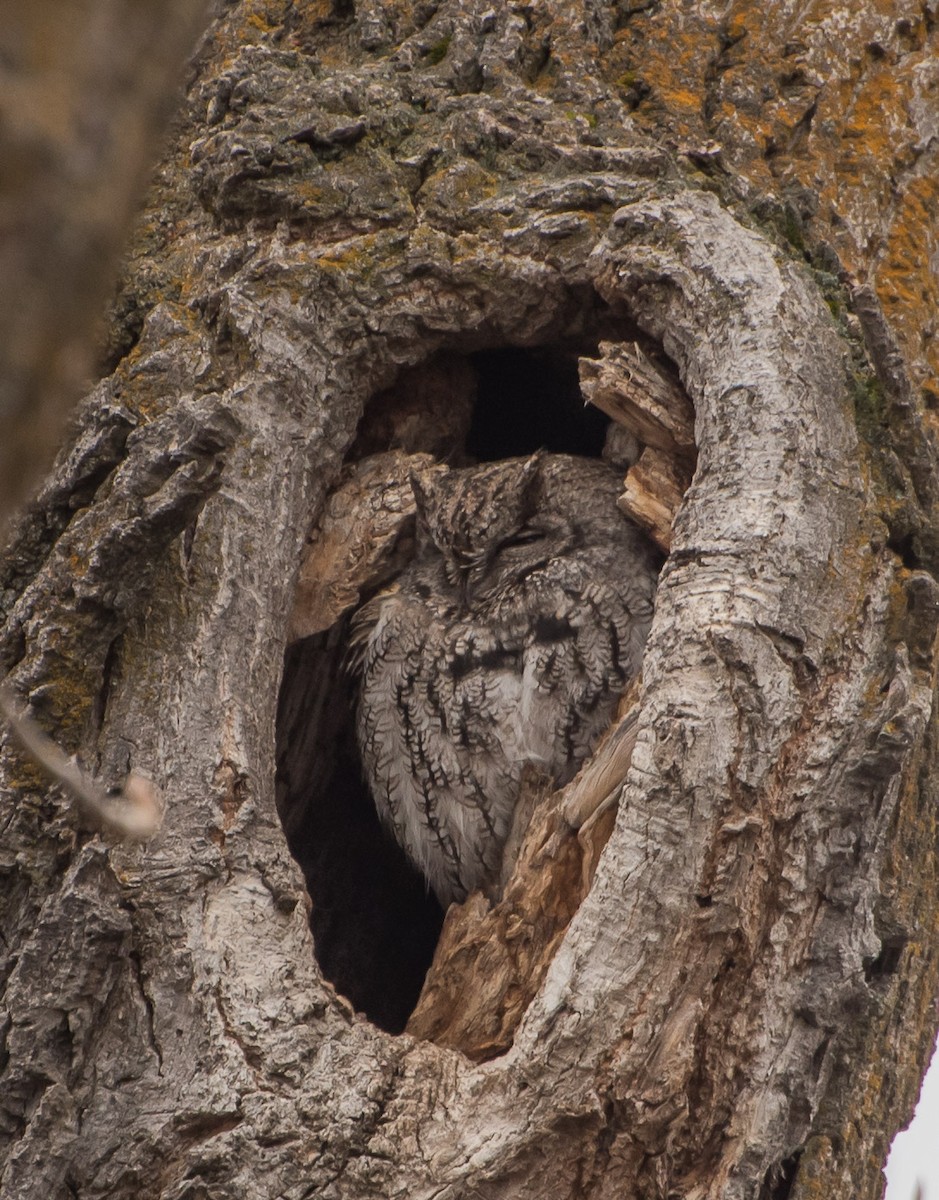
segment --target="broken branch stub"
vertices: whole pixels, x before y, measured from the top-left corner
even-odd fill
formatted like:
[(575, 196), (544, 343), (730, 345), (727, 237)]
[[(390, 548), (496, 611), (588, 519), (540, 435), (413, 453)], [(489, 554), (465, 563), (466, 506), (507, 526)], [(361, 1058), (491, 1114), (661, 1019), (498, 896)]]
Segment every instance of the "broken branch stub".
[(587, 401), (636, 434), (642, 443), (693, 465), (695, 454), (694, 429), (694, 410), (681, 385), (657, 366), (638, 344), (600, 342), (600, 359), (581, 358), (579, 362), (581, 391)]
[(693, 473), (696, 459), (693, 406), (679, 383), (657, 366), (638, 344), (604, 343), (600, 344), (600, 358), (579, 360), (581, 389), (585, 399), (635, 436), (643, 448), (638, 460), (630, 467), (619, 503), (623, 512), (633, 519), (665, 553), (671, 548), (671, 527)]
[(618, 502), (621, 511), (636, 522), (665, 553), (670, 552), (672, 541), (672, 527), (680, 505), (691, 480), (691, 471), (662, 451), (647, 446), (625, 476), (623, 493)]
[(408, 521), (414, 516), (415, 502), (410, 479), (412, 472), (420, 478), (443, 469), (427, 454), (409, 455), (397, 449), (366, 458), (350, 467), (345, 479), (330, 496), (318, 528), (312, 533), (301, 565), (288, 630), (288, 643), (329, 629), (347, 611), (359, 603), (362, 596), (386, 583), (406, 564), (410, 549), (406, 535)]

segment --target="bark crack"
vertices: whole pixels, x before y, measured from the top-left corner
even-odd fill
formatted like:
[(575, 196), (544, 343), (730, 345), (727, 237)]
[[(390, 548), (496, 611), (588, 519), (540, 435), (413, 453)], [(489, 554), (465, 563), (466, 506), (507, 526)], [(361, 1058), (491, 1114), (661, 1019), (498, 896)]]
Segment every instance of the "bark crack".
[(156, 1059), (159, 1075), (164, 1076), (164, 1062), (163, 1053), (156, 1033), (155, 1010), (153, 1001), (147, 987), (147, 980), (143, 965), (142, 956), (139, 950), (133, 949), (128, 952), (128, 960), (132, 966), (135, 983), (142, 1002), (146, 1018), (147, 1041), (151, 1051)]

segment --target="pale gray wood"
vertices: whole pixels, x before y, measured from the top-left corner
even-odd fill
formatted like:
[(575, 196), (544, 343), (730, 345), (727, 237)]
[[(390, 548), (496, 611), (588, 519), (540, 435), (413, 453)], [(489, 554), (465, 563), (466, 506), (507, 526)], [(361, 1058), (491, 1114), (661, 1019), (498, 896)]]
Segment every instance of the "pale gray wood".
[[(293, 49), (231, 42), (239, 11), (216, 18), (217, 49), (200, 65), (152, 213), (177, 232), (134, 277), (146, 316), (138, 345), (86, 399), (75, 434), (13, 544), (3, 582), (3, 661), (34, 714), (106, 784), (145, 768), (167, 800), (163, 829), (147, 847), (108, 845), (72, 827), (70, 808), (4, 740), (2, 1197), (207, 1198), (687, 1197), (769, 1197), (798, 1154), (850, 1119), (860, 1131), (856, 1147), (832, 1148), (864, 1196), (875, 1196), (877, 1163), (901, 1110), (862, 1123), (857, 1079), (876, 1065), (900, 1096), (912, 1085), (891, 1077), (879, 1013), (898, 994), (882, 965), (891, 943), (923, 931), (886, 928), (877, 915), (893, 814), (928, 758), (937, 588), (930, 574), (907, 570), (890, 547), (864, 463), (847, 386), (849, 344), (808, 270), (713, 195), (684, 185), (663, 150), (643, 138), (597, 72), (591, 38), (610, 44), (612, 15), (599, 5), (555, 28), (566, 84), (554, 101), (528, 87), (524, 21), (513, 10), (447, 1), (387, 57), (369, 57), (393, 16), (365, 5), (343, 44), (353, 60), (335, 69)], [(595, 879), (508, 1054), (480, 1067), (430, 1044), (385, 1034), (353, 1014), (315, 968), (300, 874), (287, 851), (274, 800), (275, 709), (294, 587), (306, 537), (339, 473), (367, 399), (436, 350), (543, 344), (580, 329), (611, 337), (598, 297), (663, 344), (696, 407), (697, 472), (675, 527), (644, 666), (638, 737), (614, 832)], [(909, 1007), (897, 1000), (901, 1033), (926, 1040)], [(151, 283), (177, 272), (185, 292)], [(445, 37), (445, 67), (425, 62)], [(917, 461), (935, 465), (917, 431)]]

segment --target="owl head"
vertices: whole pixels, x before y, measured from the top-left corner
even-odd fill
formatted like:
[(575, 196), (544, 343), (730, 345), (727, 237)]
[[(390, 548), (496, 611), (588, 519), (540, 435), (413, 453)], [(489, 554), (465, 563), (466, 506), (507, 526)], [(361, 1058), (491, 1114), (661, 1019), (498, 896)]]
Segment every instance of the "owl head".
[(530, 457), (499, 462), (487, 467), (449, 471), (422, 481), (412, 474), (411, 479), (417, 510), (419, 543), (423, 553), (440, 554), (447, 581), (458, 591), (463, 601), (510, 582), (523, 570), (528, 573), (560, 550), (558, 518), (539, 510), (542, 455), (540, 451)]

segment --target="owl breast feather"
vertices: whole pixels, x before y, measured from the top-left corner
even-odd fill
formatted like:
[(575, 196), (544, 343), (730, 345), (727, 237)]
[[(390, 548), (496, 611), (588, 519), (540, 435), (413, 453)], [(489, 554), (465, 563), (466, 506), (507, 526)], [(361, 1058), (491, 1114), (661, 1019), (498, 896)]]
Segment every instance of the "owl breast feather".
[[(562, 532), (552, 544), (543, 537), (509, 543), (508, 554), (495, 549), (490, 570), (476, 573), (469, 587), (453, 586), (440, 547), (426, 543), (393, 588), (364, 605), (354, 621), (353, 641), (361, 672), (356, 728), (364, 772), (380, 816), (444, 905), (496, 883), (525, 764), (535, 764), (562, 785), (575, 774), (611, 721), (619, 695), (638, 666), (651, 615), (655, 581), (654, 559), (638, 533), (616, 510), (616, 479), (601, 463), (547, 455), (538, 460), (544, 494), (533, 521)], [(491, 464), (461, 473), (446, 498), (451, 505), (476, 483), (497, 487)], [(423, 499), (436, 523), (435, 538), (445, 540), (433, 494)], [(520, 468), (505, 464), (506, 479)]]

